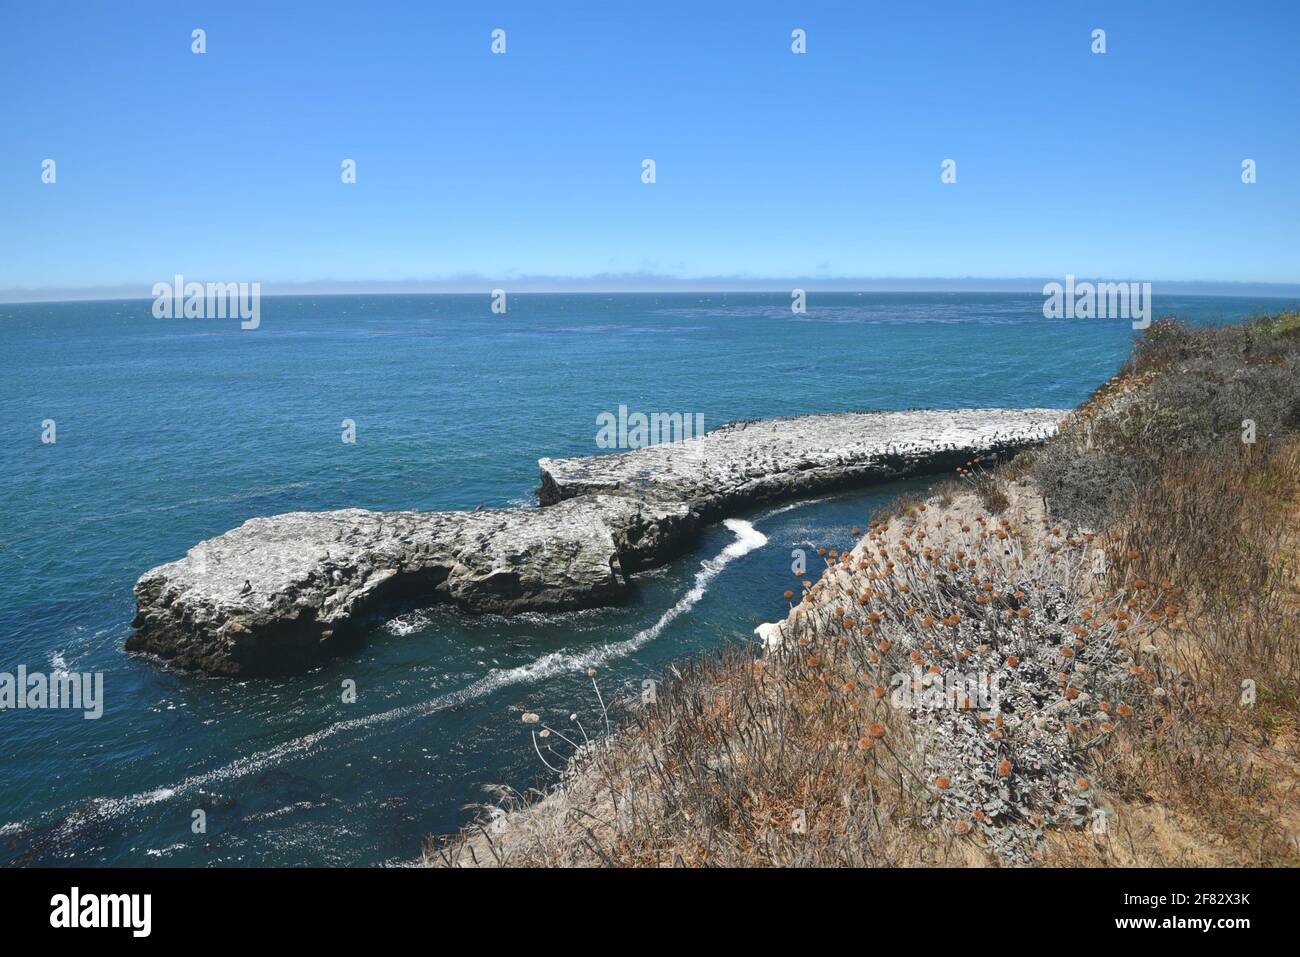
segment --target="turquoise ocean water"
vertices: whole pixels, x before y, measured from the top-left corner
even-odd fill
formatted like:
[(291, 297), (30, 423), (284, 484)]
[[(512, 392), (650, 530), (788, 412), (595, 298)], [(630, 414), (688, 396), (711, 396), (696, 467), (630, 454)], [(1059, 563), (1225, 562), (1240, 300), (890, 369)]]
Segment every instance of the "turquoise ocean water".
[[(734, 419), (843, 410), (976, 406), (1074, 406), (1115, 370), (1135, 335), (1126, 321), (1045, 321), (1039, 294), (812, 294), (807, 315), (791, 315), (788, 294), (512, 295), (506, 316), (491, 314), (488, 295), (287, 297), (264, 299), (260, 329), (242, 332), (234, 320), (154, 320), (150, 301), (0, 305), (0, 670), (104, 672), (105, 715), (93, 722), (72, 711), (0, 711), (0, 863), (174, 865), (402, 864), (417, 858), (424, 837), (457, 829), (489, 783), (524, 787), (549, 781), (519, 718), (526, 709), (563, 721), (575, 711), (589, 730), (602, 722), (585, 668), (596, 665), (606, 698), (658, 676), (673, 659), (751, 639), (755, 624), (782, 616), (792, 547), (848, 544), (850, 528), (901, 489), (898, 485), (762, 509), (746, 516), (767, 542), (741, 555), (722, 555), (736, 536), (725, 526), (710, 530), (686, 558), (638, 578), (632, 599), (621, 607), (550, 617), (466, 617), (441, 607), (415, 608), (377, 627), (362, 651), (295, 678), (236, 682), (179, 675), (121, 651), (133, 610), (131, 587), (140, 573), (258, 514), (343, 507), (453, 509), (531, 504), (539, 456), (595, 454), (596, 416), (624, 404), (631, 410), (702, 413), (708, 429)], [(1278, 301), (1156, 295), (1156, 312), (1199, 322), (1233, 321), (1284, 304)], [(356, 422), (356, 444), (340, 441), (342, 419)], [(207, 812), (207, 834), (190, 830), (195, 808)], [(343, 680), (356, 681), (358, 702), (341, 702)], [(56, 421), (57, 443), (40, 442), (45, 419)]]

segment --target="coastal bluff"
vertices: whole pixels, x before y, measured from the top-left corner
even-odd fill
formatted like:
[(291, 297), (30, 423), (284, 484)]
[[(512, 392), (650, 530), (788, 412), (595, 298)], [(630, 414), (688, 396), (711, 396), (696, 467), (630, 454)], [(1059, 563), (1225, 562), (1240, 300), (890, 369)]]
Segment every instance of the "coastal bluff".
[(361, 638), (373, 615), (444, 600), (471, 612), (561, 611), (616, 603), (626, 593), (630, 574), (665, 563), (691, 547), (697, 529), (760, 503), (951, 469), (977, 455), (1003, 455), (1047, 439), (1067, 410), (1038, 408), (938, 410), (825, 414), (732, 423), (694, 439), (614, 454), (540, 461), (539, 507), (455, 512), (379, 512), (355, 509), (262, 516), (191, 548), (183, 558), (145, 572), (134, 587), (137, 610), (125, 649), (156, 655), (185, 670), (242, 676), (302, 671)]

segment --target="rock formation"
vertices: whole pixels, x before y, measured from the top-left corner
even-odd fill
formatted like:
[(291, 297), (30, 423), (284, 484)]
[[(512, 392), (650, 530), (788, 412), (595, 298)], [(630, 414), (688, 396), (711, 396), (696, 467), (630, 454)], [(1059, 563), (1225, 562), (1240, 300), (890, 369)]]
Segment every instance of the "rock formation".
[(445, 599), (468, 611), (555, 611), (615, 603), (625, 592), (629, 574), (667, 562), (688, 548), (698, 528), (758, 503), (926, 472), (945, 471), (975, 455), (1003, 454), (1039, 441), (1051, 433), (1063, 412), (1046, 408), (832, 414), (735, 423), (682, 443), (592, 457), (541, 460), (540, 508), (447, 512), (375, 512), (357, 509), (260, 517), (194, 547), (182, 559), (148, 570), (135, 585), (137, 611), (126, 649), (153, 653), (182, 668), (222, 674), (250, 675), (302, 670), (360, 637), (373, 614)]

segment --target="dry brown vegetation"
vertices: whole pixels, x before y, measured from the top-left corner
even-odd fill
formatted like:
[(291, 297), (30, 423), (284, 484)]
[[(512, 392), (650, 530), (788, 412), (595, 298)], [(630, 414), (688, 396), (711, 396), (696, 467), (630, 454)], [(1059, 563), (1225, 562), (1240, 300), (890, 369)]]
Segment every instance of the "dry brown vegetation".
[[(1242, 327), (1198, 332), (1167, 328), (1165, 344), (1149, 342), (1053, 445), (1058, 449), (1087, 443), (1080, 436), (1090, 430), (1094, 446), (1125, 451), (1135, 490), (1117, 503), (1107, 536), (1117, 576), (1167, 577), (1176, 583), (1183, 606), (1176, 628), (1153, 636), (1177, 679), (1164, 706), (1119, 736), (1099, 778), (1120, 809), (1115, 818), (1124, 835), (1101, 852), (1059, 835), (1059, 862), (1112, 864), (1291, 865), (1300, 864), (1300, 736), (1300, 585), (1297, 562), (1300, 522), (1300, 443), (1293, 430), (1300, 407), (1294, 389), (1267, 389), (1252, 381), (1255, 368), (1296, 375), (1298, 315), (1286, 313)], [(1170, 396), (1201, 394), (1193, 378), (1232, 382), (1243, 369), (1247, 383), (1230, 402), (1168, 404)], [(1103, 410), (1120, 395), (1129, 413), (1118, 428)], [(1130, 397), (1153, 393), (1167, 403), (1155, 411)], [(1242, 442), (1246, 419), (1256, 421), (1255, 443)], [(1087, 428), (1088, 419), (1101, 419), (1100, 427)]]
[[(1278, 373), (1300, 372), (1300, 316), (1285, 314), (1239, 328), (1199, 330), (1158, 322), (1135, 350), (1134, 360), (1068, 420), (1049, 446), (993, 468), (972, 462), (926, 501), (907, 499), (880, 513), (849, 550), (824, 549), (822, 573), (786, 589), (791, 609), (765, 653), (736, 649), (685, 665), (608, 737), (577, 749), (557, 788), (545, 795), (508, 795), (464, 835), (429, 846), (430, 864), (681, 866), (1182, 865), (1296, 865), (1300, 827), (1300, 627), (1296, 559), (1300, 509), (1300, 389), (1279, 385)], [(1241, 441), (1243, 419), (1257, 421), (1256, 442)]]

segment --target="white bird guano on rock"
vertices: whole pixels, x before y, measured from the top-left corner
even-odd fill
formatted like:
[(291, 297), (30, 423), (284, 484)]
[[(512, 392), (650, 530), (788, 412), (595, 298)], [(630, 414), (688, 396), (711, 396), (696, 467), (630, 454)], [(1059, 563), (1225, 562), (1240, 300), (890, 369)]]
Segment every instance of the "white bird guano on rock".
[(135, 585), (137, 611), (126, 649), (158, 655), (183, 669), (247, 675), (303, 670), (363, 636), (370, 616), (445, 599), (470, 612), (557, 611), (615, 603), (627, 592), (629, 574), (661, 564), (689, 549), (698, 528), (765, 502), (950, 469), (977, 455), (1004, 455), (1048, 438), (1067, 409), (966, 409), (827, 414), (733, 423), (693, 439), (616, 454), (541, 461), (540, 507), (468, 512), (377, 512), (355, 509), (262, 517), (193, 547), (183, 558), (147, 571)]

